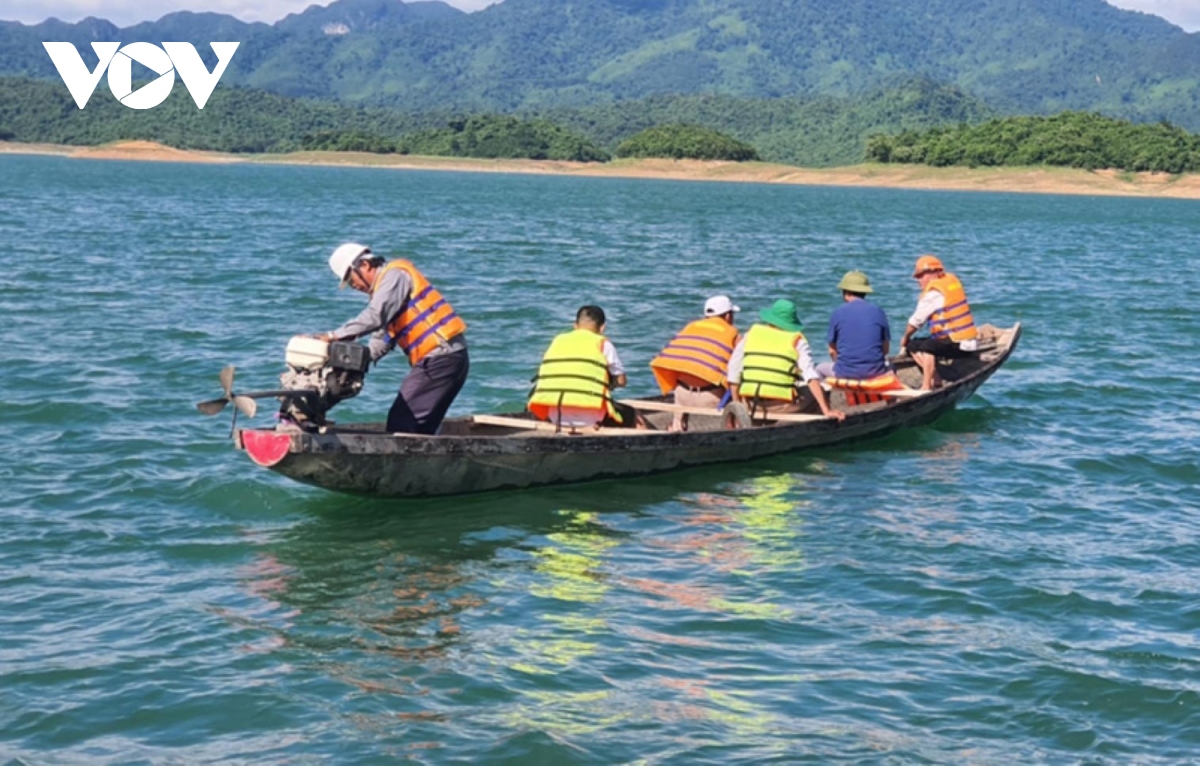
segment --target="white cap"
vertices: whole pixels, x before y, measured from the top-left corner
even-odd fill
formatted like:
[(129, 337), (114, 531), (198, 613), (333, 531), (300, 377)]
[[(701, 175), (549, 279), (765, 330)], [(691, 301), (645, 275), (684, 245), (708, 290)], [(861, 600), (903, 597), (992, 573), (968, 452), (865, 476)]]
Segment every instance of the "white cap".
[(351, 266), (361, 257), (371, 253), (369, 247), (356, 243), (347, 243), (335, 248), (329, 259), (329, 267), (340, 281), (339, 288), (346, 285)]
[(731, 312), (740, 312), (740, 307), (734, 305), (729, 297), (725, 295), (719, 295), (710, 298), (705, 302), (704, 311), (704, 316), (719, 316)]

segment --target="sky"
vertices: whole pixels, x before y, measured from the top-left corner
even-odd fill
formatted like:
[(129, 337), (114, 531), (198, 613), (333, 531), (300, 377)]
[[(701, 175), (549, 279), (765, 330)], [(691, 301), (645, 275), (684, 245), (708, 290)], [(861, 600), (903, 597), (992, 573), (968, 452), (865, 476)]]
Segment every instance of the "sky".
[[(152, 0), (0, 0), (0, 19), (36, 23), (52, 16), (71, 22), (90, 16), (105, 18), (121, 26), (158, 18), (173, 11), (186, 10), (227, 13), (245, 21), (275, 21), (290, 13), (301, 12), (315, 0)], [(1200, 31), (1200, 0), (1108, 0), (1112, 4), (1122, 8), (1141, 11), (1160, 16), (1188, 31)], [(449, 4), (466, 11), (478, 10), (498, 0), (446, 0)], [(332, 0), (320, 0), (317, 4), (326, 5)]]
[[(4, 0), (0, 0), (0, 20), (14, 20), (29, 24), (40, 22), (51, 16), (71, 22), (90, 16), (106, 19), (120, 26), (128, 26), (142, 21), (155, 20), (168, 13), (182, 10), (216, 12), (230, 14), (244, 21), (274, 22), (291, 13), (301, 12), (311, 5), (329, 5), (333, 0)], [(492, 4), (499, 0), (443, 0), (450, 5), (465, 11), (475, 11)]]

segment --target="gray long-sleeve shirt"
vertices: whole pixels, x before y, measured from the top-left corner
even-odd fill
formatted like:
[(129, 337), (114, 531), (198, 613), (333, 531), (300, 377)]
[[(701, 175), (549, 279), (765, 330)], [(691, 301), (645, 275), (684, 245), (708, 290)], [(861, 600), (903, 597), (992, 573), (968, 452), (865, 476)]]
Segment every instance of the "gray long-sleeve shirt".
[[(377, 361), (390, 352), (396, 346), (387, 339), (386, 328), (406, 307), (412, 291), (412, 281), (408, 273), (400, 269), (390, 269), (382, 278), (372, 294), (368, 304), (359, 315), (332, 332), (337, 340), (353, 340), (373, 332), (369, 345), (369, 350), (372, 361)], [(466, 348), (466, 340), (462, 334), (442, 344), (442, 348), (433, 350), (430, 354), (456, 352)]]
[(376, 362), (394, 348), (394, 344), (389, 343), (385, 331), (388, 324), (404, 310), (411, 293), (412, 281), (408, 274), (400, 269), (391, 269), (382, 278), (372, 294), (368, 304), (357, 316), (345, 323), (333, 332), (337, 340), (353, 340), (373, 332), (369, 345), (371, 359)]

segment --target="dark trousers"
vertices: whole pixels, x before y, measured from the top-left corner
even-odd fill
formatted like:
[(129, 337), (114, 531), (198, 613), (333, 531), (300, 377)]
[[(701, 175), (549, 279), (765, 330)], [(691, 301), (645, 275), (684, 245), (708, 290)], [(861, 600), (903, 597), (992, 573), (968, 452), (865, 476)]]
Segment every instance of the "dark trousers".
[(907, 347), (908, 353), (926, 353), (938, 358), (949, 359), (975, 356), (975, 352), (963, 351), (957, 342), (947, 339), (940, 339), (931, 337), (913, 338), (909, 340)]
[(614, 408), (623, 420), (619, 422), (607, 414), (601, 424), (603, 427), (618, 428), (636, 428), (637, 412), (634, 407), (615, 402), (613, 402)]
[(412, 368), (402, 383), (398, 394), (388, 413), (387, 431), (391, 433), (435, 434), (453, 401), (465, 382), (469, 369), (468, 350), (464, 349), (454, 352), (427, 356)]

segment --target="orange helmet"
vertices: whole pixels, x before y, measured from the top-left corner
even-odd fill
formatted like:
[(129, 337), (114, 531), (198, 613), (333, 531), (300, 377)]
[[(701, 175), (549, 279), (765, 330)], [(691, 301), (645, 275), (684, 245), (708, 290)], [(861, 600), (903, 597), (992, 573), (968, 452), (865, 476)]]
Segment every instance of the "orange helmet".
[(919, 257), (916, 262), (913, 275), (914, 278), (919, 277), (926, 272), (937, 271), (944, 271), (944, 267), (940, 259), (932, 255), (927, 254)]

